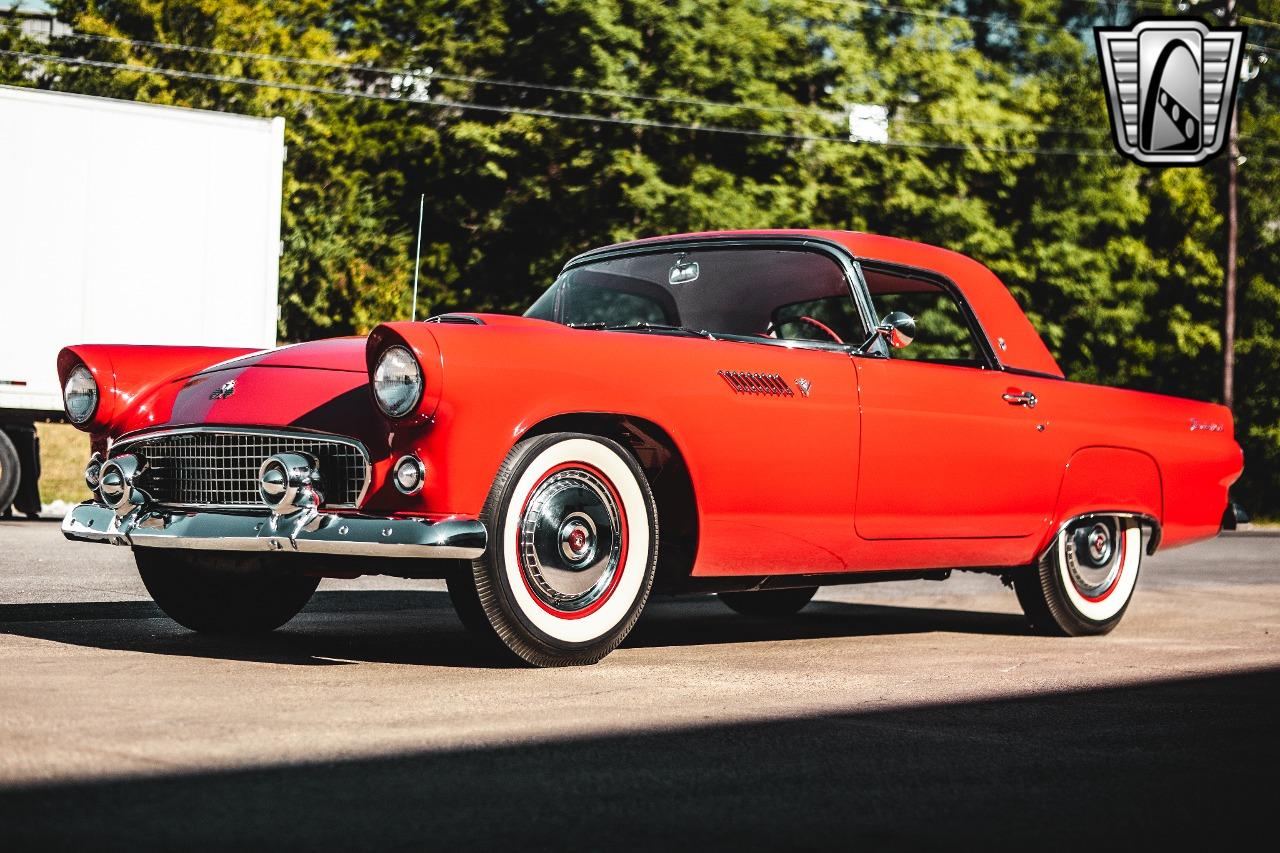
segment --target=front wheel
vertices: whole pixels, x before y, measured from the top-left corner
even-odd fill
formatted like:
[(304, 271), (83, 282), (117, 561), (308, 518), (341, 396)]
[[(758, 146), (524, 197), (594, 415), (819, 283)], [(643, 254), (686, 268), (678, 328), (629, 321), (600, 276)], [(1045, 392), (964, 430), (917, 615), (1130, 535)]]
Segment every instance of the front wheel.
[(613, 440), (584, 434), (558, 433), (529, 438), (514, 447), (502, 464), (481, 515), (491, 535), (485, 554), (471, 564), (471, 571), (450, 578), (450, 592), (465, 623), (474, 628), (483, 613), (483, 628), (523, 661), (536, 666), (594, 664), (618, 646), (634, 626), (648, 598), (656, 568), (658, 541), (657, 510), (646, 476), (632, 455)]
[(248, 555), (206, 553), (177, 550), (138, 548), (133, 552), (141, 579), (157, 605), (174, 621), (194, 631), (221, 634), (251, 634), (271, 631), (292, 619), (308, 602), (318, 585), (319, 577), (276, 571), (266, 564), (266, 558)]
[(1143, 547), (1141, 527), (1135, 519), (1113, 516), (1092, 516), (1066, 525), (1036, 566), (1014, 577), (1015, 592), (1033, 631), (1039, 634), (1077, 636), (1107, 634), (1119, 623), (1132, 597), (1138, 577)]

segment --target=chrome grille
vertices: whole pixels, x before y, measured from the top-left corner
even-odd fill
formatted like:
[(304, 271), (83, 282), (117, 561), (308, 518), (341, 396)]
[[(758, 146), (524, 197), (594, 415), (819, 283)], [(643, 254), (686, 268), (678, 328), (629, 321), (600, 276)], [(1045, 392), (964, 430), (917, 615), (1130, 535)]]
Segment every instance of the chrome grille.
[(257, 490), (259, 468), (264, 460), (278, 452), (308, 453), (319, 461), (325, 507), (357, 507), (367, 484), (369, 465), (363, 447), (350, 440), (303, 434), (224, 430), (191, 430), (170, 432), (123, 442), (112, 448), (112, 457), (128, 452), (144, 457), (147, 466), (136, 484), (158, 503), (176, 506), (228, 507), (263, 506)]

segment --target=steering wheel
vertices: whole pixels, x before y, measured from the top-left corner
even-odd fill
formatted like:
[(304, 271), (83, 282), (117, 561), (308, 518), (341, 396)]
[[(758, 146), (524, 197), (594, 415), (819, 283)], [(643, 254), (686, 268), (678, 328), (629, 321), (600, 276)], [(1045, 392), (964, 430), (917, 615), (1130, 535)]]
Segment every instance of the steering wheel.
[[(807, 323), (827, 336), (837, 343), (844, 343), (844, 339), (837, 335), (835, 330), (821, 320), (816, 320), (811, 316), (805, 315), (792, 318), (786, 323)], [(761, 337), (770, 338), (775, 337), (779, 326), (773, 320), (769, 320), (769, 324), (764, 329)]]

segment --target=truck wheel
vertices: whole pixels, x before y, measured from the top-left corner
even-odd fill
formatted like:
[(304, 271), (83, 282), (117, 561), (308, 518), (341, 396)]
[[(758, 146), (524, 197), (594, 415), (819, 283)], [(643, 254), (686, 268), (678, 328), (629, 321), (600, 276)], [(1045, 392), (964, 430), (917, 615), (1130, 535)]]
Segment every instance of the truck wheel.
[(1141, 526), (1133, 519), (1109, 516), (1095, 516), (1074, 522), (1063, 529), (1037, 565), (1014, 577), (1015, 592), (1033, 631), (1043, 635), (1074, 636), (1100, 635), (1110, 632), (1120, 621), (1132, 597), (1139, 573), (1143, 547)]
[(818, 587), (806, 587), (802, 588), (718, 593), (719, 599), (734, 611), (745, 616), (760, 618), (785, 618), (798, 613), (815, 595)]
[(157, 605), (174, 621), (194, 631), (219, 634), (248, 634), (268, 632), (286, 623), (305, 607), (318, 585), (319, 577), (273, 571), (264, 558), (252, 555), (216, 554), (164, 549), (135, 548), (134, 555), (141, 579)]
[[(515, 446), (501, 465), (481, 515), (490, 535), (489, 548), (455, 584), (469, 581), (485, 617), (488, 631), (519, 659), (536, 666), (595, 664), (620, 644), (638, 620), (653, 584), (658, 550), (658, 522), (655, 502), (645, 475), (634, 458), (618, 443), (601, 437), (574, 433), (557, 433), (526, 439)], [(455, 600), (467, 601), (471, 590), (456, 590), (450, 585)], [(470, 621), (463, 606), (458, 608), (465, 623)]]
[(21, 471), (17, 451), (7, 434), (0, 430), (0, 516), (8, 513), (18, 490), (21, 476)]

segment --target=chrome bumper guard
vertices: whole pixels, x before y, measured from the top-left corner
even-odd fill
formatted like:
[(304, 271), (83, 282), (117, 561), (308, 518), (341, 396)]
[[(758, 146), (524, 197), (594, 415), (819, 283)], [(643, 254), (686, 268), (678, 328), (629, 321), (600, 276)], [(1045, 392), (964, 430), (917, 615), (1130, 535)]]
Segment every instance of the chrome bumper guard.
[(322, 513), (300, 513), (295, 517), (250, 513), (170, 510), (143, 507), (121, 516), (102, 504), (87, 501), (72, 508), (61, 525), (67, 539), (141, 547), (177, 548), (231, 551), (270, 551), (361, 557), (476, 559), (486, 550), (487, 532), (481, 521), (470, 519), (435, 521), (365, 516), (344, 516)]

